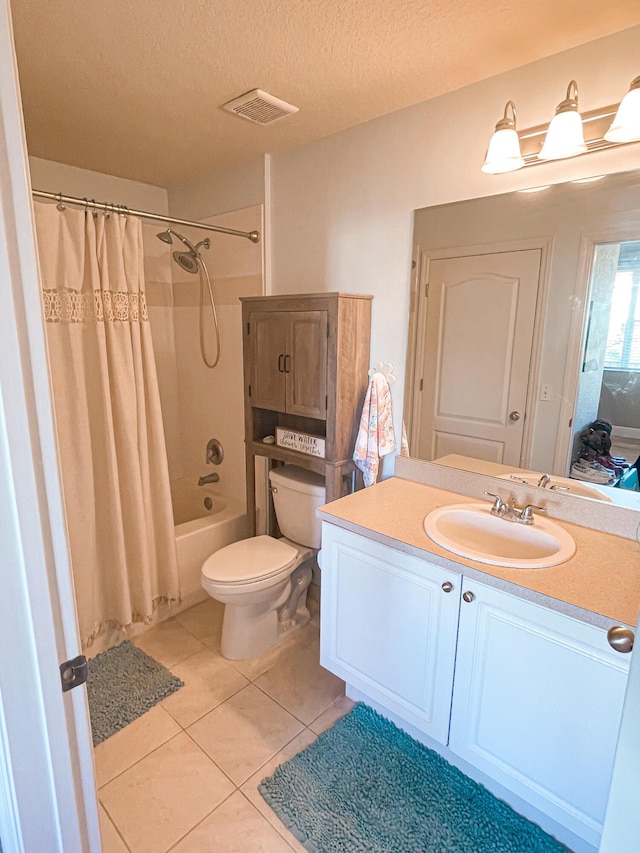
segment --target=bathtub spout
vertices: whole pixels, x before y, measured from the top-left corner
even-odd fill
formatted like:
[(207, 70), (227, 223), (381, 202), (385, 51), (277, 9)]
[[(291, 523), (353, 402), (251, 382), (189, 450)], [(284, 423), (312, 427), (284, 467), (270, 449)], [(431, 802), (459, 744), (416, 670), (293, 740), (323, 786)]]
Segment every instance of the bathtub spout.
[(219, 480), (219, 474), (214, 472), (205, 476), (200, 477), (198, 481), (198, 486), (201, 486), (213, 483), (217, 483)]

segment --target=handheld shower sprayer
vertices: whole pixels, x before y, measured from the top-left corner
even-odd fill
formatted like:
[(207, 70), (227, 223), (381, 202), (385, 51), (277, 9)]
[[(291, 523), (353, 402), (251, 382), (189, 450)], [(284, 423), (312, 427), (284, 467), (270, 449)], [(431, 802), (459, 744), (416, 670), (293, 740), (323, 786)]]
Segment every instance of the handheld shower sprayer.
[[(173, 237), (177, 238), (188, 250), (187, 252), (181, 251), (172, 252), (173, 259), (183, 270), (191, 274), (200, 273), (200, 346), (202, 358), (207, 367), (212, 368), (216, 366), (220, 357), (220, 333), (211, 280), (203, 257), (200, 252), (201, 248), (209, 249), (212, 241), (207, 237), (199, 242), (194, 246), (186, 237), (169, 228), (157, 234), (157, 238), (168, 245), (173, 245)], [(204, 285), (202, 271), (205, 277), (207, 285), (216, 341), (216, 357), (213, 363), (209, 362), (205, 353), (204, 336)]]

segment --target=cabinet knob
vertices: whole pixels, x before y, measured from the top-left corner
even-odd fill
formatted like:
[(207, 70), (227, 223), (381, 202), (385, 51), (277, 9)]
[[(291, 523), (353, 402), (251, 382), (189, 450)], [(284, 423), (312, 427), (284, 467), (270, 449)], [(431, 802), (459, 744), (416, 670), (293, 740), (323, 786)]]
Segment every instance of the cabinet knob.
[(446, 593), (450, 593), (453, 589), (453, 585), (450, 581), (446, 581), (442, 583), (442, 590)]
[(472, 603), (475, 599), (475, 595), (473, 592), (469, 591), (465, 591), (462, 596), (464, 601), (468, 603)]
[(610, 628), (607, 634), (607, 638), (609, 643), (612, 648), (621, 653), (631, 653), (634, 643), (634, 634), (632, 630), (619, 626), (615, 626)]

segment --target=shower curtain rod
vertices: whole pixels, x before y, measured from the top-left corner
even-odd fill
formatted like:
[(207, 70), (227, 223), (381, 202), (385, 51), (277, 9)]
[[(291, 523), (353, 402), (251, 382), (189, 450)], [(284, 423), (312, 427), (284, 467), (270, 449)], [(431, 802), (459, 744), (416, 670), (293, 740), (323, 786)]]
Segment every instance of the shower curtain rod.
[(107, 213), (131, 215), (147, 220), (196, 228), (230, 235), (243, 237), (250, 240), (254, 243), (258, 243), (260, 239), (260, 233), (256, 231), (247, 232), (218, 226), (208, 225), (200, 222), (185, 220), (133, 209), (120, 205), (64, 195), (60, 193), (53, 193), (34, 189), (31, 194), (35, 197), (57, 201), (59, 206), (66, 204), (81, 206), (88, 210), (97, 210)]

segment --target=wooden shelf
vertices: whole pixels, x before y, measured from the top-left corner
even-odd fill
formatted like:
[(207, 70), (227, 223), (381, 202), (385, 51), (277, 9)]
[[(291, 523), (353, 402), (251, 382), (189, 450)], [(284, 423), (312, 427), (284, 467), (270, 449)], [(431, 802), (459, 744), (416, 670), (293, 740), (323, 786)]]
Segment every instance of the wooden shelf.
[[(245, 401), (245, 436), (248, 514), (250, 534), (255, 533), (255, 457), (261, 457), (311, 470), (325, 477), (328, 502), (344, 494), (343, 479), (351, 475), (355, 469), (351, 456), (368, 381), (371, 296), (327, 293), (242, 298)], [(275, 433), (276, 427), (319, 436), (325, 440), (325, 458), (262, 442), (263, 436)], [(270, 532), (276, 531), (273, 521)]]

